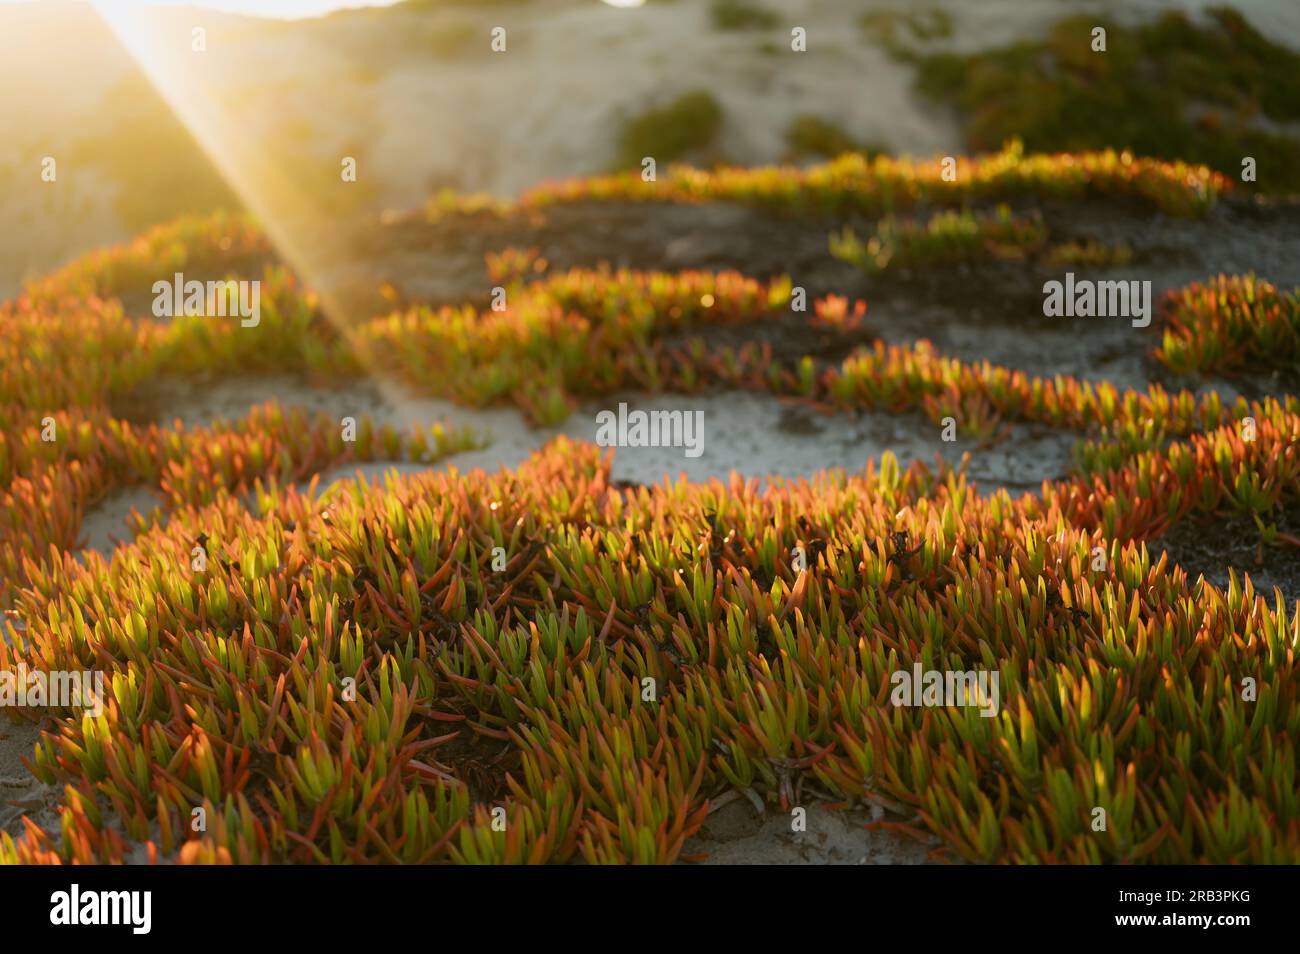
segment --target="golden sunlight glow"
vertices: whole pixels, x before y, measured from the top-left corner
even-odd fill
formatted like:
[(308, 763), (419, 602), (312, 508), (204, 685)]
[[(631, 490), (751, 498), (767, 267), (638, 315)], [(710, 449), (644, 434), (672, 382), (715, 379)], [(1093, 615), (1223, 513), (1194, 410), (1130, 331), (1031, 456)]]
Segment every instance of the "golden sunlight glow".
[[(137, 1), (134, 6), (191, 6), (198, 9), (209, 9), (226, 13), (288, 19), (295, 19), (325, 15), (338, 10), (395, 5), (402, 0), (191, 0), (147, 0), (144, 4)], [(110, 0), (98, 0), (98, 5), (124, 5)]]
[[(351, 329), (370, 315), (349, 314), (337, 296), (330, 293), (329, 262), (338, 262), (338, 243), (345, 240), (329, 214), (302, 188), (302, 171), (280, 166), (266, 145), (248, 131), (246, 123), (216, 95), (216, 84), (205, 84), (203, 70), (195, 68), (195, 58), (206, 54), (193, 51), (190, 33), (179, 34), (145, 8), (104, 0), (92, 0), (92, 5), (181, 123), (186, 127), (223, 178), (254, 215), (284, 262), (294, 271), (305, 288), (316, 291), (323, 314), (354, 346), (354, 350), (364, 362), (365, 350), (357, 345)], [(371, 377), (387, 396), (393, 397), (392, 387), (372, 372)]]

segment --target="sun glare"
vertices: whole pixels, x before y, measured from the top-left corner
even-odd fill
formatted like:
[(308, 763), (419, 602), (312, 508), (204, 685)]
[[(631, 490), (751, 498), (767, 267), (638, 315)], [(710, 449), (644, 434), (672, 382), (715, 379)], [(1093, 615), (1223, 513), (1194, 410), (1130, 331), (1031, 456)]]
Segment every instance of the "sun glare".
[(138, 0), (128, 3), (123, 0), (91, 0), (96, 7), (136, 7), (187, 6), (233, 14), (283, 19), (300, 19), (325, 15), (340, 10), (392, 6), (403, 0)]
[[(330, 294), (329, 265), (322, 236), (330, 235), (331, 220), (300, 184), (301, 177), (294, 169), (281, 167), (262, 141), (249, 133), (247, 125), (221, 100), (203, 70), (193, 68), (195, 53), (189, 36), (179, 44), (173, 32), (144, 8), (108, 0), (92, 0), (92, 5), (176, 117), (187, 128), (216, 169), (248, 209), (256, 216), (273, 246), (306, 287), (316, 290), (322, 311), (346, 338), (355, 342), (352, 330), (364, 315), (351, 314), (337, 296)], [(393, 388), (373, 373), (376, 385), (388, 395)], [(306, 7), (308, 2), (280, 5)]]

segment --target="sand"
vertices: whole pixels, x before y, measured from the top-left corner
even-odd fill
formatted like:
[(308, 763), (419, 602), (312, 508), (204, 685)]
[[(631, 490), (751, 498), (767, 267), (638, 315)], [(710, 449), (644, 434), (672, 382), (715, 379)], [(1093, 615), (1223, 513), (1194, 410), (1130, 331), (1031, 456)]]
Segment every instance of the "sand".
[[(442, 400), (411, 395), (398, 385), (364, 380), (343, 388), (314, 388), (289, 376), (226, 379), (191, 388), (160, 382), (143, 406), (154, 408), (160, 424), (179, 421), (187, 428), (240, 418), (254, 406), (270, 399), (314, 413), (324, 411), (334, 417), (370, 415), (377, 425), (390, 424), (400, 429), (437, 423), (467, 428), (489, 442), (486, 447), (451, 455), (433, 466), (387, 460), (339, 465), (320, 474), (319, 492), (338, 482), (360, 478), (378, 484), (388, 473), (415, 473), (453, 468), (459, 471), (512, 469), (556, 435), (594, 443), (597, 439), (597, 413), (627, 404), (629, 410), (700, 412), (703, 416), (702, 454), (688, 458), (684, 447), (616, 447), (611, 478), (645, 485), (682, 477), (697, 482), (730, 476), (800, 478), (833, 468), (856, 474), (891, 451), (904, 468), (916, 460), (932, 467), (938, 456), (955, 465), (969, 452), (968, 478), (985, 492), (1003, 487), (1013, 493), (1028, 492), (1068, 471), (1074, 436), (1068, 432), (1029, 425), (1014, 425), (1005, 439), (989, 446), (960, 435), (953, 443), (942, 440), (941, 429), (919, 414), (823, 414), (800, 402), (757, 392), (640, 395), (624, 394), (585, 404), (559, 427), (534, 428), (512, 407), (471, 409)], [(133, 510), (145, 515), (162, 501), (151, 489), (136, 487), (114, 493), (87, 512), (81, 529), (85, 548), (107, 555), (131, 538), (127, 522)]]
[(22, 818), (26, 816), (46, 830), (57, 830), (58, 822), (52, 808), (58, 793), (58, 787), (46, 785), (35, 778), (23, 763), (22, 758), (31, 758), (42, 727), (35, 723), (14, 719), (7, 713), (0, 710), (0, 831), (16, 836), (22, 829)]
[[(856, 473), (891, 450), (904, 466), (915, 460), (933, 464), (936, 453), (955, 464), (965, 452), (974, 458), (968, 474), (985, 489), (1032, 487), (1062, 475), (1069, 465), (1073, 434), (1029, 425), (1011, 427), (1008, 440), (985, 446), (960, 434), (955, 442), (942, 441), (939, 427), (920, 415), (881, 413), (822, 413), (803, 402), (762, 392), (619, 394), (584, 404), (560, 426), (534, 429), (513, 406), (474, 409), (439, 399), (413, 395), (401, 385), (364, 380), (341, 388), (314, 388), (291, 377), (237, 378), (189, 391), (168, 403), (158, 420), (195, 427), (238, 418), (266, 400), (336, 417), (369, 414), (377, 426), (391, 425), (400, 429), (437, 423), (470, 429), (489, 442), (489, 447), (450, 455), (436, 467), (455, 466), (460, 470), (512, 468), (557, 435), (594, 443), (597, 438), (597, 414), (626, 402), (629, 410), (702, 412), (704, 424), (704, 452), (697, 458), (688, 457), (683, 447), (617, 447), (613, 479), (648, 484), (679, 473), (694, 481), (726, 477), (734, 470), (747, 477), (807, 477), (820, 470), (837, 468)], [(144, 513), (157, 501), (143, 493), (109, 500), (125, 516), (133, 504)], [(383, 462), (364, 466), (384, 469)]]
[(749, 802), (742, 799), (730, 802), (711, 814), (702, 829), (683, 848), (684, 862), (713, 865), (784, 864), (804, 865), (817, 864), (851, 865), (856, 864), (920, 864), (935, 863), (928, 856), (934, 846), (885, 829), (869, 829), (865, 826), (875, 820), (871, 814), (863, 811), (830, 810), (818, 804), (807, 805), (803, 831), (793, 831), (793, 816), (772, 809), (760, 816)]

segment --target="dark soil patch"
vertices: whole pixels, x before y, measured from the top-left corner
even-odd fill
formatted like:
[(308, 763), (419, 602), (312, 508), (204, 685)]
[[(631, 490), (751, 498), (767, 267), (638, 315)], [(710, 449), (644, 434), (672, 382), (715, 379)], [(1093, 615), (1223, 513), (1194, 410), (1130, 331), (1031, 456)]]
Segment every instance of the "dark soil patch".
[(1261, 368), (1257, 370), (1229, 373), (1222, 376), (1181, 376), (1172, 374), (1162, 367), (1152, 376), (1169, 388), (1212, 389), (1218, 392), (1226, 404), (1230, 404), (1234, 393), (1252, 400), (1274, 397), (1280, 399), (1290, 395), (1300, 394), (1300, 373), (1282, 368)]
[[(465, 725), (453, 739), (439, 745), (434, 749), (431, 757), (467, 786), (474, 802), (496, 802), (507, 798), (510, 793), (505, 777), (512, 772), (518, 772), (521, 764), (520, 754), (513, 742), (495, 739), (477, 732)], [(445, 734), (450, 723), (432, 723), (435, 734)]]
[[(1280, 589), (1288, 606), (1300, 599), (1300, 549), (1286, 544), (1265, 546), (1252, 519), (1244, 514), (1228, 517), (1184, 518), (1162, 537), (1147, 544), (1154, 561), (1163, 552), (1186, 571), (1191, 582), (1202, 576), (1214, 586), (1227, 589), (1230, 569), (1235, 570), (1240, 583), (1242, 574), (1249, 574), (1256, 592), (1271, 599), (1274, 587)], [(1300, 504), (1293, 504), (1278, 515), (1276, 522), (1279, 532), (1300, 537)]]
[(688, 350), (689, 342), (695, 339), (704, 339), (711, 354), (727, 349), (738, 352), (745, 347), (768, 347), (777, 363), (787, 364), (804, 356), (814, 357), (819, 367), (838, 364), (852, 352), (864, 346), (871, 346), (881, 335), (866, 322), (861, 328), (842, 330), (809, 326), (809, 313), (779, 313), (762, 320), (728, 324), (697, 325), (681, 332), (664, 335), (659, 340), (669, 352)]

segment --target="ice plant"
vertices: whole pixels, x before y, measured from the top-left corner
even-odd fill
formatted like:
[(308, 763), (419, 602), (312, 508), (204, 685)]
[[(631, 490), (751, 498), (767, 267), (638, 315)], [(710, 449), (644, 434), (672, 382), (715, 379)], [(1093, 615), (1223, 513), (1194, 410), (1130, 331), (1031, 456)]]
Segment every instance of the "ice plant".
[(954, 265), (986, 258), (1024, 258), (1036, 252), (1045, 239), (1045, 231), (1039, 221), (1014, 217), (1008, 207), (1000, 206), (993, 215), (974, 216), (970, 211), (957, 212), (950, 210), (937, 213), (925, 223), (901, 222), (891, 216), (882, 220), (871, 237), (863, 243), (850, 228), (830, 237), (830, 253), (834, 257), (854, 265), (869, 273), (918, 266)]
[(662, 171), (656, 181), (645, 181), (638, 172), (544, 184), (525, 194), (520, 205), (530, 209), (558, 202), (599, 201), (741, 202), (789, 214), (814, 215), (851, 212), (880, 214), (924, 204), (957, 205), (976, 200), (1006, 201), (1021, 197), (1076, 199), (1099, 196), (1138, 199), (1173, 215), (1200, 215), (1212, 206), (1218, 195), (1231, 188), (1230, 179), (1203, 166), (1143, 158), (1112, 150), (1057, 155), (1024, 153), (1019, 142), (1010, 142), (998, 153), (960, 158), (955, 165), (955, 176), (946, 175), (945, 157), (917, 159), (851, 154), (807, 168), (788, 167), (724, 168), (706, 171), (678, 165)]
[[(37, 777), (57, 787), (57, 826), (0, 834), (0, 862), (357, 863), (664, 863), (677, 860), (716, 799), (735, 789), (784, 812), (812, 797), (885, 806), (884, 826), (935, 840), (939, 856), (989, 862), (1300, 862), (1300, 798), (1295, 772), (1300, 611), (1237, 575), (1225, 589), (1190, 576), (1146, 544), (1191, 515), (1246, 514), (1264, 546), (1291, 547), (1278, 515), (1300, 505), (1300, 405), (1292, 395), (1226, 403), (1212, 393), (1129, 389), (943, 357), (929, 344), (860, 343), (870, 324), (865, 304), (827, 295), (794, 312), (792, 282), (724, 273), (545, 268), (533, 253), (505, 250), (492, 259), (493, 279), (511, 286), (506, 307), (413, 306), (338, 335), (288, 271), (256, 261), (267, 287), (265, 321), (245, 334), (186, 320), (163, 325), (126, 312), (119, 297), (173, 261), (240, 269), (261, 240), (222, 221), (183, 227), (73, 265), (0, 309), (0, 669), (103, 670), (109, 691), (102, 713), (42, 709), (54, 721), (29, 758)], [(319, 489), (314, 474), (356, 460), (434, 461), (473, 444), (475, 436), (438, 427), (401, 433), (363, 420), (349, 442), (334, 419), (274, 403), (204, 427), (132, 423), (114, 411), (158, 375), (226, 371), (260, 362), (327, 380), (382, 366), (423, 390), (471, 405), (511, 401), (539, 423), (560, 420), (576, 400), (624, 389), (761, 388), (837, 410), (916, 411), (992, 441), (1009, 422), (1033, 421), (1077, 434), (1076, 471), (1033, 494), (980, 493), (957, 468), (901, 467), (891, 454), (859, 473), (820, 472), (809, 478), (616, 484), (608, 452), (559, 438), (509, 471), (436, 471)], [(657, 184), (614, 178), (587, 182), (591, 199), (665, 188), (690, 201), (735, 198), (793, 209), (875, 209), (1009, 194), (1145, 196), (1178, 211), (1201, 209), (1218, 188), (1214, 177), (1112, 154), (1034, 158), (1011, 152), (969, 163), (948, 183), (936, 164), (854, 159), (802, 172), (672, 172)], [(1178, 292), (1174, 340), (1223, 354), (1286, 353), (1284, 294), (1244, 277)], [(1000, 709), (892, 705), (891, 674), (915, 668), (998, 673)], [(108, 557), (78, 553), (85, 513), (122, 487), (149, 487), (158, 501)], [(774, 352), (764, 333), (790, 320), (856, 344), (842, 360)], [(966, 236), (975, 213), (940, 219)], [(1089, 825), (1096, 806), (1109, 814), (1104, 833)]]
[(1156, 357), (1170, 369), (1181, 373), (1235, 373), (1264, 367), (1281, 369), (1294, 373), (1300, 370), (1300, 289), (1284, 290), (1253, 275), (1237, 276), (1221, 275), (1208, 282), (1193, 284), (1170, 293), (1163, 304), (1164, 336)]

